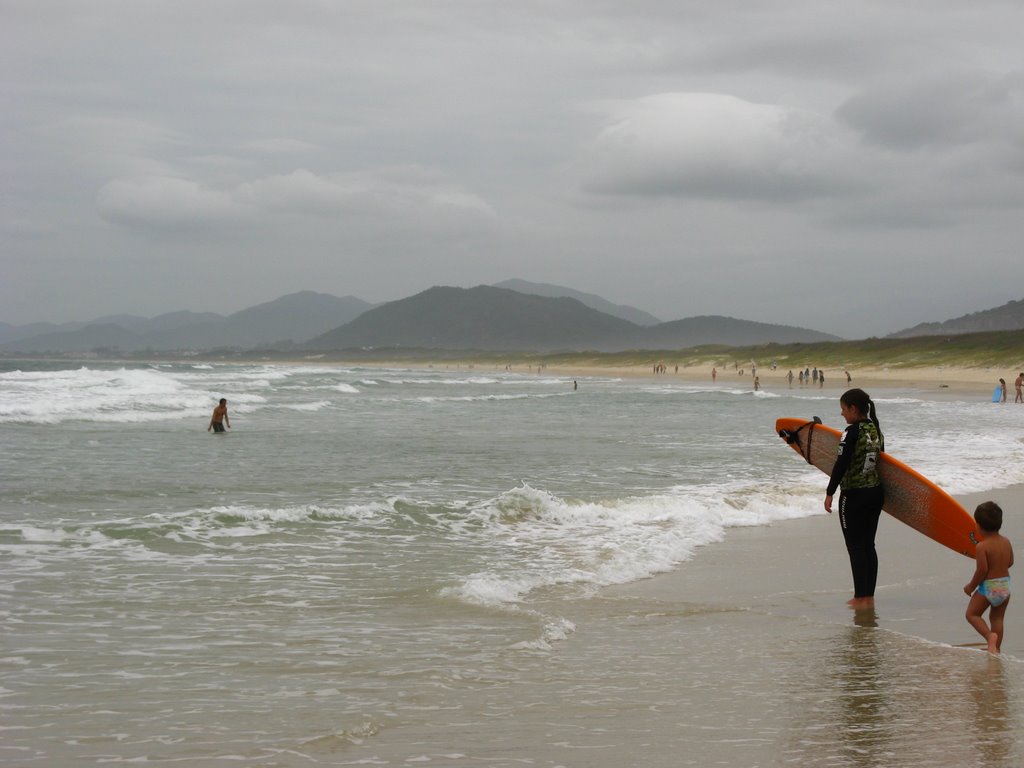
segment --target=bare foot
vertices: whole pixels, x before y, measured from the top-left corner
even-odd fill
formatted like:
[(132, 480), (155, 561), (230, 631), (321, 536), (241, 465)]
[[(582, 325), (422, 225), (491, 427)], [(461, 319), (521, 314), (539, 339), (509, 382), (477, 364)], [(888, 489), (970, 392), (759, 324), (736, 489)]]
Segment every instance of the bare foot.
[(874, 608), (874, 597), (862, 597), (860, 598), (853, 598), (847, 601), (847, 605), (856, 610), (865, 610)]
[(988, 652), (994, 654), (998, 654), (1000, 651), (998, 645), (998, 637), (997, 633), (993, 632), (988, 635), (987, 641), (988, 639), (987, 648)]

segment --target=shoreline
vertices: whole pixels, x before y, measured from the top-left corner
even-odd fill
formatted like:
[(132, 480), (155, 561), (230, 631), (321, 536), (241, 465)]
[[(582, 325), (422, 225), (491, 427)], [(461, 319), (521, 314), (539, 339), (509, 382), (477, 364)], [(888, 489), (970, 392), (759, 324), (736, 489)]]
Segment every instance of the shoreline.
[[(847, 389), (857, 387), (870, 391), (874, 389), (908, 389), (941, 396), (955, 394), (989, 401), (1000, 377), (1007, 381), (1007, 403), (1012, 404), (1014, 396), (1013, 381), (1017, 374), (994, 369), (953, 366), (923, 366), (903, 368), (882, 367), (850, 369), (851, 381), (847, 382), (844, 370), (819, 369), (827, 375), (823, 387), (817, 384), (799, 385), (794, 371), (794, 381), (791, 388), (786, 378), (789, 369), (757, 369), (761, 390), (768, 393), (827, 391), (838, 395)], [(753, 378), (749, 369), (743, 371), (718, 369), (716, 380), (712, 380), (711, 365), (669, 367), (664, 373), (655, 373), (650, 365), (606, 365), (550, 364), (537, 365), (526, 363), (506, 366), (475, 362), (430, 363), (419, 361), (381, 361), (343, 362), (308, 360), (296, 360), (295, 364), (351, 366), (375, 369), (462, 370), (478, 373), (507, 372), (528, 375), (546, 375), (579, 379), (622, 378), (664, 383), (702, 384), (711, 387), (753, 389)]]
[[(752, 362), (716, 364), (709, 358), (699, 363), (676, 364), (667, 354), (646, 356), (643, 363), (568, 362), (518, 354), (506, 357), (468, 358), (403, 358), (339, 359), (325, 355), (273, 356), (246, 355), (236, 359), (204, 355), (189, 356), (175, 355), (144, 357), (89, 356), (85, 355), (52, 357), (48, 356), (0, 357), (0, 361), (15, 363), (23, 361), (76, 364), (144, 364), (167, 363), (185, 365), (285, 365), (348, 368), (460, 371), (558, 376), (570, 379), (604, 378), (643, 379), (661, 383), (677, 382), (753, 390)], [(1007, 383), (1007, 403), (1014, 403), (1013, 381), (1024, 369), (1024, 362), (1004, 366), (932, 365), (819, 366), (818, 370), (825, 374), (825, 384), (799, 385), (795, 369), (792, 387), (787, 380), (788, 366), (780, 365), (773, 371), (770, 366), (757, 365), (757, 374), (762, 391), (778, 393), (823, 390), (840, 393), (849, 388), (908, 389), (937, 394), (969, 394), (989, 401), (1001, 377)], [(664, 372), (655, 372), (658, 364), (664, 364)], [(717, 368), (717, 379), (712, 379), (712, 368)], [(852, 380), (847, 382), (847, 370)]]
[[(693, 602), (696, 594), (704, 605), (734, 608), (830, 624), (872, 626), (931, 643), (957, 648), (983, 648), (982, 639), (963, 617), (969, 600), (962, 590), (973, 574), (975, 561), (947, 549), (883, 512), (876, 540), (880, 564), (875, 610), (867, 612), (855, 611), (845, 604), (853, 590), (847, 555), (836, 515), (821, 514), (766, 525), (729, 529), (722, 541), (700, 548), (693, 557), (670, 571), (644, 580), (608, 588), (609, 595), (674, 604)], [(1024, 483), (1006, 488), (954, 496), (971, 513), (980, 502), (993, 500), (1004, 509), (1004, 533), (1012, 540), (1023, 541), (1018, 520), (1024, 510)], [(1004, 657), (1024, 660), (1024, 608), (1011, 606), (1005, 616)]]

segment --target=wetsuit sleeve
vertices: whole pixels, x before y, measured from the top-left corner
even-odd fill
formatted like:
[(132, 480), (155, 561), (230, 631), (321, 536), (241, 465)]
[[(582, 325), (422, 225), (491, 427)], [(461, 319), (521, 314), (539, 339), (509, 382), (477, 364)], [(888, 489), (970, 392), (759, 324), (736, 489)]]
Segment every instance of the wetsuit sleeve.
[(839, 442), (837, 459), (833, 468), (828, 485), (826, 495), (833, 496), (849, 466), (858, 440), (860, 426), (859, 422), (848, 426)]

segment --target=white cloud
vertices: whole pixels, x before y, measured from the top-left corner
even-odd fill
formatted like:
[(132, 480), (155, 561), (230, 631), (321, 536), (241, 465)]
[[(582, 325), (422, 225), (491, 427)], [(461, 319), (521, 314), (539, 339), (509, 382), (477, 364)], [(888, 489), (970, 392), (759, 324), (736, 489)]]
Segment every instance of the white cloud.
[(348, 213), (388, 217), (395, 224), (432, 215), (464, 218), (468, 220), (494, 218), (495, 214), (490, 205), (479, 196), (441, 178), (436, 174), (417, 168), (388, 168), (369, 172), (337, 174), (322, 176), (305, 169), (299, 169), (289, 174), (269, 177), (240, 185), (236, 192), (238, 200), (265, 211), (318, 216), (327, 216)]
[(179, 226), (232, 226), (245, 218), (267, 223), (269, 217), (298, 216), (329, 218), (340, 216), (359, 217), (363, 223), (376, 223), (395, 228), (475, 227), (495, 219), (495, 212), (481, 197), (422, 169), (400, 168), (323, 176), (302, 168), (285, 175), (270, 176), (226, 188), (211, 188), (193, 180), (166, 176), (151, 176), (138, 179), (115, 179), (104, 185), (97, 195), (98, 209), (104, 218), (122, 225), (163, 228)]
[(255, 207), (266, 211), (313, 215), (334, 215), (351, 204), (355, 195), (353, 190), (305, 169), (299, 169), (291, 173), (265, 178), (241, 184), (235, 192), (238, 198)]
[(729, 95), (710, 93), (662, 93), (614, 105), (611, 123), (601, 131), (588, 150), (585, 187), (590, 191), (607, 194), (682, 197), (793, 200), (817, 195), (838, 193), (849, 187), (849, 181), (836, 174), (837, 154), (843, 153), (829, 122), (808, 111), (747, 101)]
[(111, 221), (128, 225), (161, 228), (187, 226), (212, 226), (238, 222), (250, 213), (222, 191), (205, 188), (193, 181), (178, 178), (154, 176), (140, 179), (116, 179), (103, 186), (97, 195), (97, 205), (102, 216)]

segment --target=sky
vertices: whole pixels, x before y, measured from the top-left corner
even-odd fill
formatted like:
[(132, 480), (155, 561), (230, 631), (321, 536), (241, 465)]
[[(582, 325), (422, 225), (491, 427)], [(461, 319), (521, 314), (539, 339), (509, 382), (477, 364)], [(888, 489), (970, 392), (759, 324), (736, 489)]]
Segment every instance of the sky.
[(563, 285), (646, 310), (665, 321), (710, 314), (813, 328), (856, 340), (1024, 299), (1024, 3), (987, 1), (701, 0), (442, 0), (421, 2), (298, 0), (0, 0), (0, 322), (62, 322), (125, 313), (150, 317), (177, 310), (228, 314), (302, 289), (390, 302), (438, 285), (470, 287), (514, 278)]

